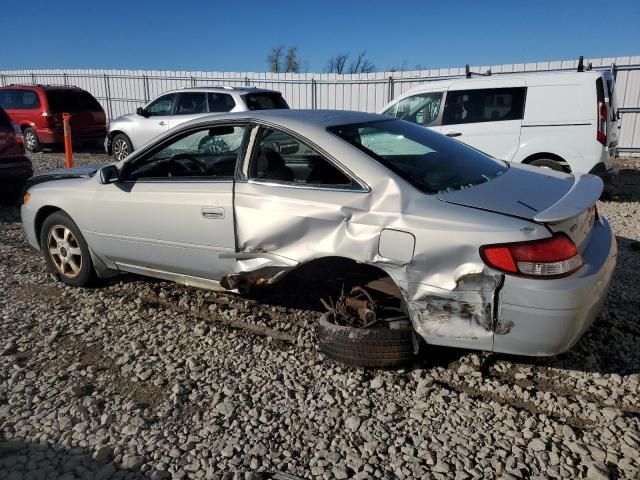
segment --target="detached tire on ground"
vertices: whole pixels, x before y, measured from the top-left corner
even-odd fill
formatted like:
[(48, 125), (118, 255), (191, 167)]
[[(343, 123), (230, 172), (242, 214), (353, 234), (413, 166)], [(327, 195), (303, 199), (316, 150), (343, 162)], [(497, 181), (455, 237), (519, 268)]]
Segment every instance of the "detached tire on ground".
[(331, 321), (333, 313), (327, 312), (320, 317), (316, 329), (316, 334), (320, 349), (326, 356), (334, 360), (348, 365), (364, 367), (381, 368), (397, 367), (410, 362), (414, 355), (413, 329), (409, 326), (400, 328), (357, 328), (337, 325)]

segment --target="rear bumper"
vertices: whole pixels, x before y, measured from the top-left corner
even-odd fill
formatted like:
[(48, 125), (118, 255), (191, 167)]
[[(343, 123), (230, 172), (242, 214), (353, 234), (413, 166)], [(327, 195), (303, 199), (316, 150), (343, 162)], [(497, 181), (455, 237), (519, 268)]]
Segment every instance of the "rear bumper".
[[(71, 131), (72, 142), (102, 141), (107, 133), (106, 125), (105, 127), (101, 127), (79, 130), (79, 129)], [(42, 129), (36, 129), (36, 133), (41, 144), (60, 144), (64, 142), (64, 135), (62, 130), (44, 128)]]
[(28, 157), (22, 156), (3, 159), (0, 163), (0, 185), (20, 187), (24, 185), (25, 181), (33, 175), (33, 171), (31, 162)]
[(589, 245), (583, 253), (585, 264), (582, 269), (569, 277), (552, 280), (535, 280), (512, 277), (507, 277), (501, 293), (497, 328), (494, 336), (493, 351), (520, 355), (543, 356), (557, 355), (571, 348), (582, 336), (596, 318), (606, 298), (616, 262), (617, 248), (615, 237), (606, 219), (602, 218), (596, 222)]

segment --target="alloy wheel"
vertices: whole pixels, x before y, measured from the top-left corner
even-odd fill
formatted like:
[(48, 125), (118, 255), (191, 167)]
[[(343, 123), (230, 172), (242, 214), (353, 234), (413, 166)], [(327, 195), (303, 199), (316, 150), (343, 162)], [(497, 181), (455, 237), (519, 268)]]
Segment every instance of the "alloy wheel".
[(117, 139), (114, 143), (113, 148), (114, 156), (118, 161), (123, 159), (129, 154), (127, 142), (122, 139)]
[(35, 135), (31, 130), (27, 130), (24, 134), (24, 142), (26, 147), (29, 151), (33, 151), (34, 147), (35, 149), (36, 141)]
[(59, 273), (68, 278), (75, 278), (80, 274), (82, 267), (82, 254), (80, 246), (72, 231), (68, 227), (61, 225), (55, 225), (49, 230), (48, 239), (48, 249), (49, 255)]

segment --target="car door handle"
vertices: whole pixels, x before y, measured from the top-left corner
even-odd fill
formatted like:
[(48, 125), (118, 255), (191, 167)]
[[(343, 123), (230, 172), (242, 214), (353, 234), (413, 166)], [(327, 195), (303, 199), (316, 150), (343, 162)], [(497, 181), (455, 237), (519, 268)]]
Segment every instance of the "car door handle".
[(225, 219), (225, 213), (224, 208), (220, 207), (203, 207), (201, 210), (202, 216), (207, 219)]
[(166, 122), (164, 121), (160, 121), (159, 124), (161, 126), (165, 126), (166, 124)]
[(457, 137), (462, 135), (462, 133), (460, 132), (447, 132), (445, 135), (449, 137)]

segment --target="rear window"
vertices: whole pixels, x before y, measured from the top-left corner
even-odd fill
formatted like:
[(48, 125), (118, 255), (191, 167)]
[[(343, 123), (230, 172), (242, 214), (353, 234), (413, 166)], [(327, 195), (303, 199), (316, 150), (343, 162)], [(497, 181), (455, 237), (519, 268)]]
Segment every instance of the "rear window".
[(281, 109), (289, 109), (288, 105), (280, 93), (251, 93), (243, 96), (249, 110), (258, 110)]
[(40, 102), (37, 93), (31, 90), (19, 89), (15, 89), (13, 90), (0, 90), (0, 108), (16, 110), (25, 109), (32, 109), (40, 107)]
[(398, 120), (379, 121), (330, 127), (329, 131), (367, 154), (403, 178), (424, 193), (435, 194), (463, 189), (487, 182), (503, 174), (507, 169), (506, 163), (493, 159), (478, 151), (463, 144), (409, 122)]
[(83, 91), (51, 90), (46, 92), (47, 97), (50, 109), (55, 112), (80, 112), (84, 111), (101, 112), (104, 111), (97, 101), (90, 93)]

